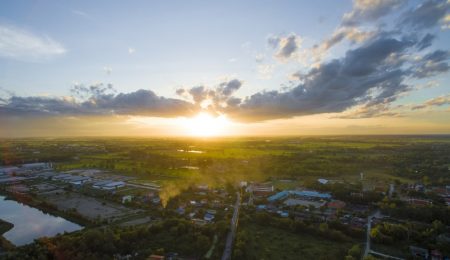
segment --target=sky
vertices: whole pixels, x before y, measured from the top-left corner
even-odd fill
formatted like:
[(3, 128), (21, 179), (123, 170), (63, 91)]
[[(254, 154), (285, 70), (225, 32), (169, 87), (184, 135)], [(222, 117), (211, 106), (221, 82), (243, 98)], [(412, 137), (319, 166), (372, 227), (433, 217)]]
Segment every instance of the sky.
[(450, 0), (431, 0), (277, 1), (18, 1), (0, 2), (0, 137), (51, 136), (119, 136), (250, 135), (383, 134), (450, 134), (450, 78), (448, 62), (450, 58)]

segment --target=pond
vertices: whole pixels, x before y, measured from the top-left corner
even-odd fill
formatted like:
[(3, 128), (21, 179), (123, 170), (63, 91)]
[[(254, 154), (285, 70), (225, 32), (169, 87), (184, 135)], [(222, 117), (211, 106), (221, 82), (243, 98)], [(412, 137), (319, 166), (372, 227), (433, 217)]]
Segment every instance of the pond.
[(38, 209), (30, 207), (12, 200), (5, 200), (5, 196), (0, 196), (0, 218), (15, 225), (13, 228), (2, 235), (14, 245), (19, 246), (31, 243), (35, 239), (46, 236), (47, 237), (52, 237), (59, 233), (78, 231), (84, 227), (71, 222), (63, 218), (47, 214)]

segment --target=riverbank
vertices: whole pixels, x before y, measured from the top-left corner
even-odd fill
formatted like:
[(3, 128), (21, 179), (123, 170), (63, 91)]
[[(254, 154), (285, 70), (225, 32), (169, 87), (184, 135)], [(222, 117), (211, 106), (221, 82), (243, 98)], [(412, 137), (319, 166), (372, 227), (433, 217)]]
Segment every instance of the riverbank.
[(44, 200), (39, 199), (38, 197), (27, 194), (18, 194), (16, 193), (12, 194), (5, 190), (0, 190), (0, 195), (5, 197), (6, 200), (11, 200), (16, 201), (25, 205), (38, 209), (47, 214), (58, 217), (61, 217), (69, 221), (85, 227), (95, 226), (97, 224), (85, 218), (76, 212), (72, 211), (61, 211), (55, 206), (49, 203)]
[(8, 222), (1, 219), (0, 220), (0, 250), (6, 250), (6, 251), (14, 249), (15, 247), (13, 244), (3, 237), (3, 234), (12, 229), (14, 226), (13, 224)]

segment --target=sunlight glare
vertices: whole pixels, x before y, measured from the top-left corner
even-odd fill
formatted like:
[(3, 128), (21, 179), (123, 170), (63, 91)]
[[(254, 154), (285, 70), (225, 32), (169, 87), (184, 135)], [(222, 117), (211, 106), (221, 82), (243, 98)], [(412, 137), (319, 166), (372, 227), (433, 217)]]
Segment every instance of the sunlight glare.
[(203, 112), (192, 118), (183, 118), (181, 123), (186, 130), (188, 135), (203, 137), (219, 136), (227, 133), (227, 129), (230, 124), (230, 122), (225, 115), (220, 115), (216, 117), (204, 112)]

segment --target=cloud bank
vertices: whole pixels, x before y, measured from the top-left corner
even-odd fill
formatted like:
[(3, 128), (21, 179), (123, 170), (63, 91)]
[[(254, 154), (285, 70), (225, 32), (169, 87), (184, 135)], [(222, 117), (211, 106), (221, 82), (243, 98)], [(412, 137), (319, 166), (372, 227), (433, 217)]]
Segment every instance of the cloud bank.
[[(240, 97), (236, 94), (246, 84), (242, 80), (235, 78), (229, 79), (212, 86), (201, 85), (176, 89), (177, 98), (168, 98), (159, 96), (152, 91), (143, 89), (128, 93), (117, 93), (111, 85), (74, 86), (69, 97), (25, 97), (11, 96), (0, 100), (0, 115), (135, 115), (165, 117), (190, 116), (203, 110), (215, 114), (226, 114), (233, 118), (248, 121), (259, 121), (325, 113), (339, 113), (353, 109), (353, 113), (342, 115), (341, 118), (363, 118), (379, 116), (396, 116), (389, 108), (398, 98), (416, 88), (410, 82), (417, 79), (426, 79), (448, 72), (450, 55), (448, 50), (432, 49), (436, 30), (446, 18), (450, 7), (450, 2), (442, 0), (429, 0), (412, 9), (406, 9), (404, 0), (369, 1), (365, 0), (355, 0), (353, 10), (343, 15), (341, 25), (327, 38), (312, 49), (319, 53), (327, 51), (344, 40), (352, 42), (351, 48), (344, 53), (342, 57), (329, 60), (320, 59), (306, 69), (296, 71), (293, 75), (294, 85), (287, 89), (258, 92), (246, 97)], [(294, 33), (284, 36), (270, 36), (267, 43), (273, 48), (275, 60), (283, 61), (296, 57), (301, 49), (302, 38)], [(402, 9), (391, 29), (377, 24), (384, 18)], [(420, 109), (424, 106), (448, 105), (448, 97), (444, 96), (413, 108)], [(368, 30), (364, 27), (369, 23), (376, 26)]]

